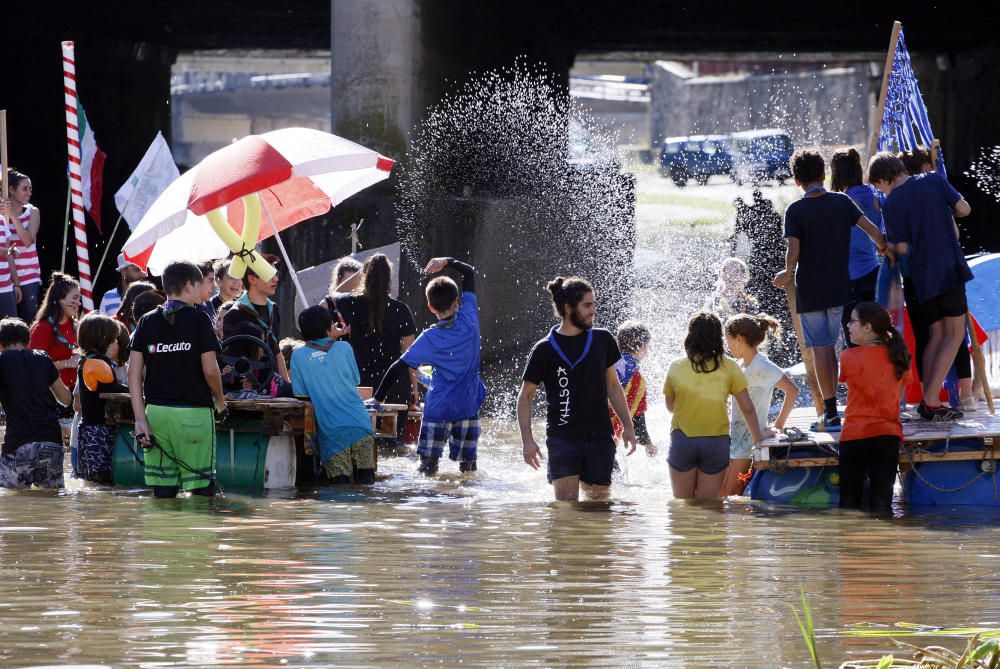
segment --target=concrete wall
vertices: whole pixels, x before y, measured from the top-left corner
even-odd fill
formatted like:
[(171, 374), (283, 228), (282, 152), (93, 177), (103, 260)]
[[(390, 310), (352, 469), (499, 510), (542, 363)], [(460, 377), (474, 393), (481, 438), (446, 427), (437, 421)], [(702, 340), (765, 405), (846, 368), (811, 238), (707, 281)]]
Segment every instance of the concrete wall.
[(762, 75), (739, 75), (684, 78), (655, 63), (651, 68), (651, 132), (654, 142), (662, 142), (663, 137), (721, 133), (775, 127), (789, 131), (795, 146), (842, 144), (866, 144), (868, 136), (869, 113), (873, 106), (870, 81), (862, 67)]

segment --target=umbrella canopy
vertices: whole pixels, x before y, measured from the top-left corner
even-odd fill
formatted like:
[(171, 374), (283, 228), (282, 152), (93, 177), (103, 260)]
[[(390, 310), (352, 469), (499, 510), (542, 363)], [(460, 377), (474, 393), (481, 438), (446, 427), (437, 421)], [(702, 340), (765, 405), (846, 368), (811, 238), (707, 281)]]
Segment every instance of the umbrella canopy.
[[(243, 196), (259, 193), (262, 205), (272, 218), (278, 232), (303, 220), (322, 214), (357, 192), (388, 177), (395, 162), (365, 147), (325, 132), (302, 128), (288, 128), (258, 135), (248, 136), (211, 154), (172, 183), (157, 199), (126, 241), (123, 251), (128, 260), (158, 275), (170, 261), (182, 259), (198, 262), (227, 256), (230, 250), (209, 224), (206, 213), (225, 207), (228, 224), (242, 235), (244, 218)], [(270, 226), (261, 226), (257, 242), (275, 233)]]

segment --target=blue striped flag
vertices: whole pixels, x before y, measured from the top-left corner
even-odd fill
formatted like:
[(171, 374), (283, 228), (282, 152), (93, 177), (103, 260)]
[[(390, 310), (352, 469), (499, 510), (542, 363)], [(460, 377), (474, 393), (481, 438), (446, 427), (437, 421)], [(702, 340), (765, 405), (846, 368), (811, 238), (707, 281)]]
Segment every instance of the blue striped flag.
[[(887, 89), (887, 98), (876, 150), (896, 152), (910, 150), (920, 144), (929, 151), (934, 140), (927, 113), (912, 66), (911, 60), (905, 44), (902, 26), (900, 28)], [(938, 150), (936, 170), (946, 177), (943, 156)]]

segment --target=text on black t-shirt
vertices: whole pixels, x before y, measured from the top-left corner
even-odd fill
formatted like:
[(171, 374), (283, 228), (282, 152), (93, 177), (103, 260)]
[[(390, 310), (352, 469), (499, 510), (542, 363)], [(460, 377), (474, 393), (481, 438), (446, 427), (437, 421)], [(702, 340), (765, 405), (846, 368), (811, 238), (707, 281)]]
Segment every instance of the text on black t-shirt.
[[(576, 365), (571, 367), (554, 349), (548, 337), (537, 342), (530, 353), (522, 380), (545, 386), (547, 406), (547, 435), (552, 436), (611, 436), (612, 428), (608, 405), (606, 370), (622, 358), (616, 340), (608, 330), (598, 328), (575, 336), (553, 335), (566, 358)], [(582, 360), (588, 334), (592, 334), (590, 349)]]
[(210, 319), (203, 311), (193, 308), (184, 308), (174, 313), (174, 325), (168, 323), (160, 308), (145, 315), (140, 320), (130, 342), (130, 350), (143, 354), (146, 371), (143, 389), (146, 403), (164, 406), (183, 407), (210, 407), (214, 405), (212, 393), (201, 366), (201, 354), (208, 352), (219, 352), (221, 348)]

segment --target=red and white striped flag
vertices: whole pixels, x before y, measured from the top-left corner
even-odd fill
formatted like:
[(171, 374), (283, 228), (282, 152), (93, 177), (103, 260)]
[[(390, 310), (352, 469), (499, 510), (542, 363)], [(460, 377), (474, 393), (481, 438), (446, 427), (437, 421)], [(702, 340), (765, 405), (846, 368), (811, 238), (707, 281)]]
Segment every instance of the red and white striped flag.
[(97, 145), (93, 131), (89, 125), (77, 95), (74, 44), (71, 40), (62, 42), (67, 139), (72, 211), (78, 263), (78, 270), (84, 310), (89, 311), (94, 309), (91, 272), (84, 211), (89, 211), (100, 229), (100, 205), (102, 189), (102, 178), (105, 155)]

